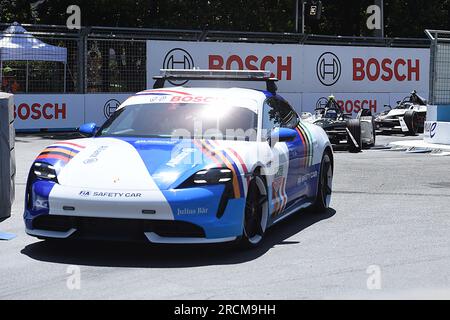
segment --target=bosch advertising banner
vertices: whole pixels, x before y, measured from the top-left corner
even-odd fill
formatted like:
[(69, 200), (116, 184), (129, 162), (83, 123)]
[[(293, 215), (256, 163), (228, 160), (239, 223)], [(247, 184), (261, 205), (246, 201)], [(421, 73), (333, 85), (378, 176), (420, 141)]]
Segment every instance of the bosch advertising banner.
[(104, 123), (122, 102), (126, 100), (132, 93), (128, 93), (116, 94), (20, 94), (14, 95), (14, 107), (15, 129), (70, 129), (77, 128), (84, 123), (89, 122), (94, 122), (100, 125)]
[[(271, 70), (276, 77), (281, 80), (280, 86), (281, 92), (301, 92), (298, 88), (298, 84), (302, 81), (301, 64), (302, 63), (298, 45), (287, 44), (283, 45), (261, 44), (223, 43), (191, 42), (163, 41), (150, 41), (147, 42), (147, 86), (150, 87), (154, 84), (152, 77), (159, 74), (159, 69), (189, 69), (196, 68), (205, 69), (262, 70)], [(244, 87), (251, 87), (260, 86), (264, 88), (263, 84), (239, 82), (237, 85)], [(208, 83), (201, 81), (195, 81), (195, 84), (190, 82), (188, 86), (208, 86)], [(171, 83), (173, 85), (183, 85), (187, 82)]]
[(116, 94), (85, 94), (85, 122), (93, 122), (99, 125), (103, 124), (112, 114), (116, 110), (118, 106), (126, 100), (133, 93)]
[(84, 95), (68, 94), (18, 94), (14, 96), (14, 107), (15, 129), (22, 129), (60, 128), (77, 128), (84, 120)]
[[(246, 69), (251, 70), (262, 69), (269, 70), (280, 80), (278, 86), (281, 94), (292, 93), (298, 98), (291, 102), (298, 111), (312, 111), (319, 100), (333, 94), (346, 110), (358, 111), (362, 107), (368, 107), (377, 112), (384, 111), (384, 105), (394, 104), (402, 99), (412, 90), (417, 90), (422, 96), (428, 97), (430, 49), (369, 47), (325, 46), (286, 44), (222, 43), (212, 42), (154, 41), (147, 41), (147, 87), (153, 86), (152, 76), (158, 75), (161, 68), (173, 69), (188, 68), (213, 69)], [(204, 86), (212, 85), (201, 81), (185, 83), (172, 83), (172, 85)], [(231, 84), (237, 86), (263, 88), (262, 84), (240, 82)]]
[(382, 92), (386, 93), (399, 92), (410, 92), (415, 89), (423, 95), (428, 95), (430, 50), (428, 49), (369, 47), (319, 46), (302, 46), (301, 50), (303, 54), (303, 71), (302, 92)]

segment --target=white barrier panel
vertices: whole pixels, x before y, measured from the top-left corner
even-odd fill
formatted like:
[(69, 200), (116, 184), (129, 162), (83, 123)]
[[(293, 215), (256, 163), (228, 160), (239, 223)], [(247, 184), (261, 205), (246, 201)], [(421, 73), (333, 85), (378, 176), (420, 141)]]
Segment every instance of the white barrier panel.
[(115, 111), (119, 105), (125, 101), (133, 93), (126, 93), (122, 94), (85, 94), (85, 113), (84, 122), (93, 122), (98, 125), (102, 125), (111, 115)]
[(84, 95), (80, 94), (17, 94), (15, 97), (14, 113), (15, 121), (15, 129), (21, 129), (60, 128), (76, 128), (84, 122)]
[(424, 141), (429, 143), (450, 145), (450, 122), (432, 121), (426, 121), (424, 129)]
[(15, 178), (16, 170), (14, 145), (15, 141), (13, 111), (13, 96), (10, 94), (0, 93), (0, 222), (10, 216), (12, 204), (14, 202), (15, 190)]
[[(298, 45), (292, 44), (285, 44), (281, 45), (273, 44), (220, 43), (206, 42), (150, 41), (147, 42), (147, 87), (151, 88), (154, 82), (152, 77), (159, 74), (159, 69), (191, 69), (195, 67), (202, 69), (214, 69), (255, 70), (260, 69), (271, 70), (280, 81), (279, 86), (281, 91), (286, 92), (300, 92), (298, 85), (302, 80), (302, 74), (301, 70), (302, 62), (302, 56)], [(253, 88), (259, 84), (239, 82), (236, 86)], [(208, 86), (208, 82), (202, 81), (195, 81), (195, 84), (189, 83), (190, 86)], [(179, 82), (172, 85), (179, 85), (183, 83)], [(265, 88), (261, 83), (261, 89)]]
[(425, 123), (424, 132), (424, 138), (425, 142), (431, 143), (442, 144), (450, 145), (450, 105), (430, 105), (427, 109), (427, 118)]
[(428, 94), (430, 49), (402, 48), (364, 47), (334, 46), (320, 46), (306, 45), (301, 47), (303, 55), (303, 82), (300, 91), (307, 92), (326, 92), (330, 91), (341, 92), (409, 92), (417, 90)]
[(103, 124), (119, 105), (129, 97), (132, 93), (113, 93), (111, 94), (29, 94), (23, 94), (15, 95), (14, 117), (16, 121), (15, 125), (16, 129), (40, 129), (44, 128), (53, 129), (70, 129), (77, 128), (84, 123), (89, 122), (94, 122), (99, 125)]
[[(192, 68), (209, 69), (266, 69), (271, 71), (281, 80), (278, 84), (280, 92), (308, 93), (317, 92), (380, 93), (402, 93), (416, 90), (424, 95), (428, 93), (429, 80), (429, 49), (371, 47), (323, 46), (288, 44), (224, 43), (216, 42), (196, 42), (158, 41), (148, 40), (147, 45), (147, 86), (151, 87), (154, 81), (151, 76), (158, 75), (161, 68), (174, 69)], [(198, 81), (187, 84), (191, 86), (204, 86), (205, 82)], [(236, 86), (255, 87), (255, 84), (235, 83)], [(172, 85), (181, 85), (179, 82)]]

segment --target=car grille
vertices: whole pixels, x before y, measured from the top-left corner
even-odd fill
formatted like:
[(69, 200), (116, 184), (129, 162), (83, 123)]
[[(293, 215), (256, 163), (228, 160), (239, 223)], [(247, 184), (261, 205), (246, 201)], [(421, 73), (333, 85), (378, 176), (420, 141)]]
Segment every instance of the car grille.
[(154, 232), (160, 236), (167, 237), (192, 237), (203, 238), (205, 235), (203, 228), (192, 223), (181, 221), (153, 220), (129, 219), (104, 218), (82, 217), (47, 215), (43, 215), (33, 219), (33, 228), (43, 230), (66, 232), (73, 228), (77, 229), (77, 232), (73, 234), (73, 238), (92, 239), (104, 239), (134, 241), (146, 241), (145, 232)]

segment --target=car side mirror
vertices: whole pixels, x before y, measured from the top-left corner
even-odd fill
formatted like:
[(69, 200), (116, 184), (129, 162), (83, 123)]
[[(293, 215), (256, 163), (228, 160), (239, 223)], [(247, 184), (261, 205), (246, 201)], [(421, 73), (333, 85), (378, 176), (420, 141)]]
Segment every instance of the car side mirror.
[(272, 147), (276, 142), (289, 142), (294, 140), (297, 136), (297, 131), (294, 130), (289, 128), (277, 128), (273, 130), (272, 131), (269, 138), (269, 142)]
[(94, 123), (87, 123), (80, 126), (79, 131), (82, 135), (87, 136), (89, 137), (94, 135), (97, 132), (98, 128), (96, 124)]

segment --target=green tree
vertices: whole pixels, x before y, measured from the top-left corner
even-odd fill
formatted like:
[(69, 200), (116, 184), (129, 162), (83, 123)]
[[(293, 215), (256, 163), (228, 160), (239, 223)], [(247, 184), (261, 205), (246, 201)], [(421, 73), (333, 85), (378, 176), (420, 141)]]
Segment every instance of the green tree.
[[(66, 8), (72, 4), (79, 5), (82, 12), (82, 25), (89, 26), (134, 27), (180, 29), (201, 29), (235, 31), (276, 32), (295, 32), (295, 0), (130, 0), (37, 0), (31, 3), (25, 0), (0, 0), (0, 14), (1, 22), (11, 22), (65, 25), (67, 17)], [(385, 0), (385, 35), (391, 37), (424, 37), (424, 28), (450, 29), (449, 0)], [(366, 28), (367, 15), (366, 10), (369, 5), (373, 4), (374, 0), (322, 0), (324, 10), (320, 21), (306, 20), (306, 32), (315, 34), (357, 36), (369, 36), (374, 33)]]

